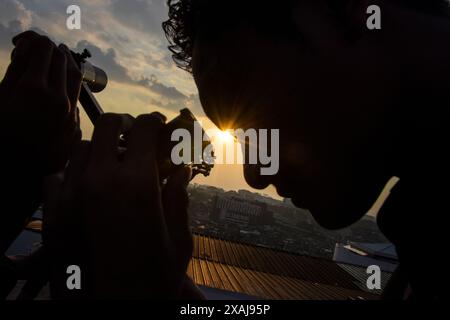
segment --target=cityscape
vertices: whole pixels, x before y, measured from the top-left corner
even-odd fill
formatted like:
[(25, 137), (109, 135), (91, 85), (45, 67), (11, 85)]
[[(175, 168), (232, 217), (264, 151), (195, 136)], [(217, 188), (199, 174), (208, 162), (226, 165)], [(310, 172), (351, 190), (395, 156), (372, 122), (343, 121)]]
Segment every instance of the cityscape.
[(385, 243), (389, 241), (379, 231), (374, 217), (366, 215), (357, 223), (348, 228), (336, 231), (327, 230), (319, 226), (307, 210), (296, 208), (288, 198), (280, 201), (267, 196), (245, 190), (233, 191), (226, 191), (222, 189), (206, 185), (192, 184), (188, 189), (190, 198), (189, 211), (191, 228), (193, 233), (249, 244), (280, 250), (298, 254), (328, 259), (332, 259), (336, 243), (362, 242), (369, 243)]

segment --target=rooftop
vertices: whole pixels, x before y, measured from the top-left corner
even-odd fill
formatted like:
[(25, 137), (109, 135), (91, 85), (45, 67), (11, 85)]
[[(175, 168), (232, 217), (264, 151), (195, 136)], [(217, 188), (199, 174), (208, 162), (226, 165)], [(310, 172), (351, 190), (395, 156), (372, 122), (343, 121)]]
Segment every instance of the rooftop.
[[(365, 273), (365, 269), (354, 266), (347, 266), (328, 260), (299, 255), (281, 251), (246, 244), (228, 241), (196, 234), (194, 238), (194, 247), (193, 258), (188, 269), (188, 274), (197, 285), (209, 288), (247, 295), (257, 298), (268, 299), (320, 300), (379, 299), (380, 292), (368, 292), (363, 290), (362, 283), (365, 279), (360, 275)], [(381, 276), (386, 278), (389, 274), (385, 273)]]

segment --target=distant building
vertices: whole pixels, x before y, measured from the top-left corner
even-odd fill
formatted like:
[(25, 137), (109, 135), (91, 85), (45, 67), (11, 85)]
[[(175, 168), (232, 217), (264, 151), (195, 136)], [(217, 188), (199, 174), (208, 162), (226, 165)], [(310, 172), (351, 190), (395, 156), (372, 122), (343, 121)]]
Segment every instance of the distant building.
[(268, 210), (273, 211), (274, 221), (278, 224), (288, 228), (292, 228), (296, 227), (301, 223), (311, 224), (311, 216), (308, 211), (303, 209), (286, 206), (276, 205), (278, 206), (268, 206)]
[(211, 218), (217, 221), (236, 224), (245, 227), (250, 226), (270, 224), (272, 220), (272, 214), (267, 209), (267, 204), (256, 201), (249, 201), (234, 197), (216, 196), (214, 209)]

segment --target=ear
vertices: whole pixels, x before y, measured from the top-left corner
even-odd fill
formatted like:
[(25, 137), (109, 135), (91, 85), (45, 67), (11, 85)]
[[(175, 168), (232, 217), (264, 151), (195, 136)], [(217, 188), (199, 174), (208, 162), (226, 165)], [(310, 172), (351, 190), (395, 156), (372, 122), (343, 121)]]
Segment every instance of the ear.
[(346, 44), (349, 40), (353, 40), (363, 33), (366, 25), (367, 13), (367, 8), (374, 1), (364, 0), (308, 0), (297, 3), (293, 10), (293, 18), (299, 32), (310, 45), (324, 49), (332, 49)]

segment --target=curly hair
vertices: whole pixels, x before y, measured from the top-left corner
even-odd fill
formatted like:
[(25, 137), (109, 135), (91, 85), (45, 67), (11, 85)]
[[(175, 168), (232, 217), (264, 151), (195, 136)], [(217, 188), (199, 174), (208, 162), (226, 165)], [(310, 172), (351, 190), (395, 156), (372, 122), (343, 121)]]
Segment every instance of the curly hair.
[(196, 7), (199, 1), (193, 0), (184, 1), (182, 0), (168, 0), (167, 4), (169, 8), (169, 14), (168, 12), (169, 19), (162, 24), (163, 29), (170, 45), (168, 47), (172, 54), (173, 59), (180, 68), (189, 72), (192, 72), (192, 68), (191, 61), (192, 55), (195, 24), (194, 12), (196, 12)]
[(297, 0), (284, 0), (282, 5), (274, 5), (269, 1), (267, 6), (258, 0), (171, 0), (167, 0), (167, 4), (169, 8), (168, 16), (168, 20), (163, 22), (162, 26), (169, 43), (169, 49), (172, 53), (173, 61), (182, 69), (192, 73), (192, 54), (195, 39), (198, 33), (207, 34), (213, 38), (226, 31), (238, 26), (243, 22), (250, 22), (259, 29), (263, 29), (266, 34), (287, 35), (290, 29), (295, 29), (288, 23), (291, 23), (290, 15), (292, 14), (291, 3)]
[[(267, 32), (275, 33), (279, 36), (286, 35), (295, 28), (289, 25), (292, 5), (296, 0), (283, 1), (281, 6), (277, 3), (265, 7), (262, 1), (254, 0), (166, 0), (169, 9), (167, 21), (163, 22), (162, 26), (169, 44), (169, 49), (176, 65), (182, 69), (192, 73), (192, 58), (194, 43), (198, 31), (215, 33), (211, 29), (218, 26), (222, 32), (237, 22), (248, 21), (255, 22)], [(448, 7), (448, 0), (391, 0), (402, 5), (422, 11), (438, 14), (443, 13)], [(340, 0), (327, 0), (334, 7), (339, 7)]]

